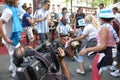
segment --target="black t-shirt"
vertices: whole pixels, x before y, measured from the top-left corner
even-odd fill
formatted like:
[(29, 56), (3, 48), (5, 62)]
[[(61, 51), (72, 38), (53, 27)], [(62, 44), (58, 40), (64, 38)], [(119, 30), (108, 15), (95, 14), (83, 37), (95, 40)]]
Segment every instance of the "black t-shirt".
[(76, 21), (76, 28), (79, 28), (78, 24), (78, 20), (81, 19), (83, 19), (85, 16), (85, 14), (83, 13), (79, 14), (77, 14), (75, 15)]

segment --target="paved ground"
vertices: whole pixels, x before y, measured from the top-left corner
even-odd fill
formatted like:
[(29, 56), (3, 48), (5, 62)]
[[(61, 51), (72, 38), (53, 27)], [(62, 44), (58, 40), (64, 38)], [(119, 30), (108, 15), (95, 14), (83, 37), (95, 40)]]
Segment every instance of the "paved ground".
[[(91, 71), (89, 67), (89, 62), (87, 59), (85, 62), (85, 68), (86, 74), (84, 75), (77, 74), (75, 71), (76, 68), (79, 68), (79, 64), (77, 62), (73, 61), (72, 61), (67, 57), (65, 59), (68, 67), (70, 71), (72, 78), (72, 80), (91, 80)], [(10, 72), (8, 71), (9, 63), (9, 56), (7, 55), (2, 55), (4, 56), (0, 56), (0, 80), (12, 80), (12, 78)], [(110, 71), (108, 70), (104, 72), (103, 75), (103, 80), (120, 80), (120, 76), (119, 78), (113, 77), (109, 75)]]

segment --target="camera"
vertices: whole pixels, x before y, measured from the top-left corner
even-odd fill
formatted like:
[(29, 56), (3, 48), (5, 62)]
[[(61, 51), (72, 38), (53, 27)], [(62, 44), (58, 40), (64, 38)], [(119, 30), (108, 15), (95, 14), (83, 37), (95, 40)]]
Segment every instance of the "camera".
[[(50, 72), (55, 73), (59, 71), (60, 69), (60, 67), (59, 62), (57, 58), (57, 54), (59, 53), (57, 49), (57, 48), (61, 46), (61, 45), (56, 42), (52, 42), (54, 43), (48, 43), (50, 44), (45, 43), (38, 46), (33, 50), (28, 49), (26, 50), (25, 51), (24, 55), (22, 56), (22, 60), (20, 60), (22, 62), (20, 63), (19, 61), (19, 65), (17, 65), (17, 68), (16, 75), (18, 78), (18, 80), (45, 80), (45, 76), (47, 75), (48, 71), (52, 71)], [(42, 56), (43, 57), (43, 61), (40, 57), (38, 56)], [(21, 59), (21, 58), (17, 58), (15, 59)], [(18, 62), (19, 60), (17, 61), (15, 62)], [(46, 65), (47, 63), (47, 67)]]

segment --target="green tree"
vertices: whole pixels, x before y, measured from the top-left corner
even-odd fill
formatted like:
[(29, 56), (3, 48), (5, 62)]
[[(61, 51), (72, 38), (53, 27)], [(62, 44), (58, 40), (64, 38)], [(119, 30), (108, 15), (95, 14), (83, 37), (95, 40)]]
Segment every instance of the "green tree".
[(118, 1), (119, 0), (114, 0), (114, 3), (117, 3)]
[(113, 0), (93, 0), (92, 3), (91, 2), (93, 9), (95, 7), (99, 7), (97, 6), (101, 3), (105, 4), (105, 6), (107, 6), (111, 4), (113, 4)]

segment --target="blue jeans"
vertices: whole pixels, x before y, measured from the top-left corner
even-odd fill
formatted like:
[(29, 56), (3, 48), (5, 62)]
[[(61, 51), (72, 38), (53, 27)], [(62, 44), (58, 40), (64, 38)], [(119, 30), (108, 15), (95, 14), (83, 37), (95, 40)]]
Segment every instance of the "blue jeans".
[(49, 33), (39, 33), (39, 38), (40, 36), (41, 43), (43, 43), (47, 40), (49, 39)]

